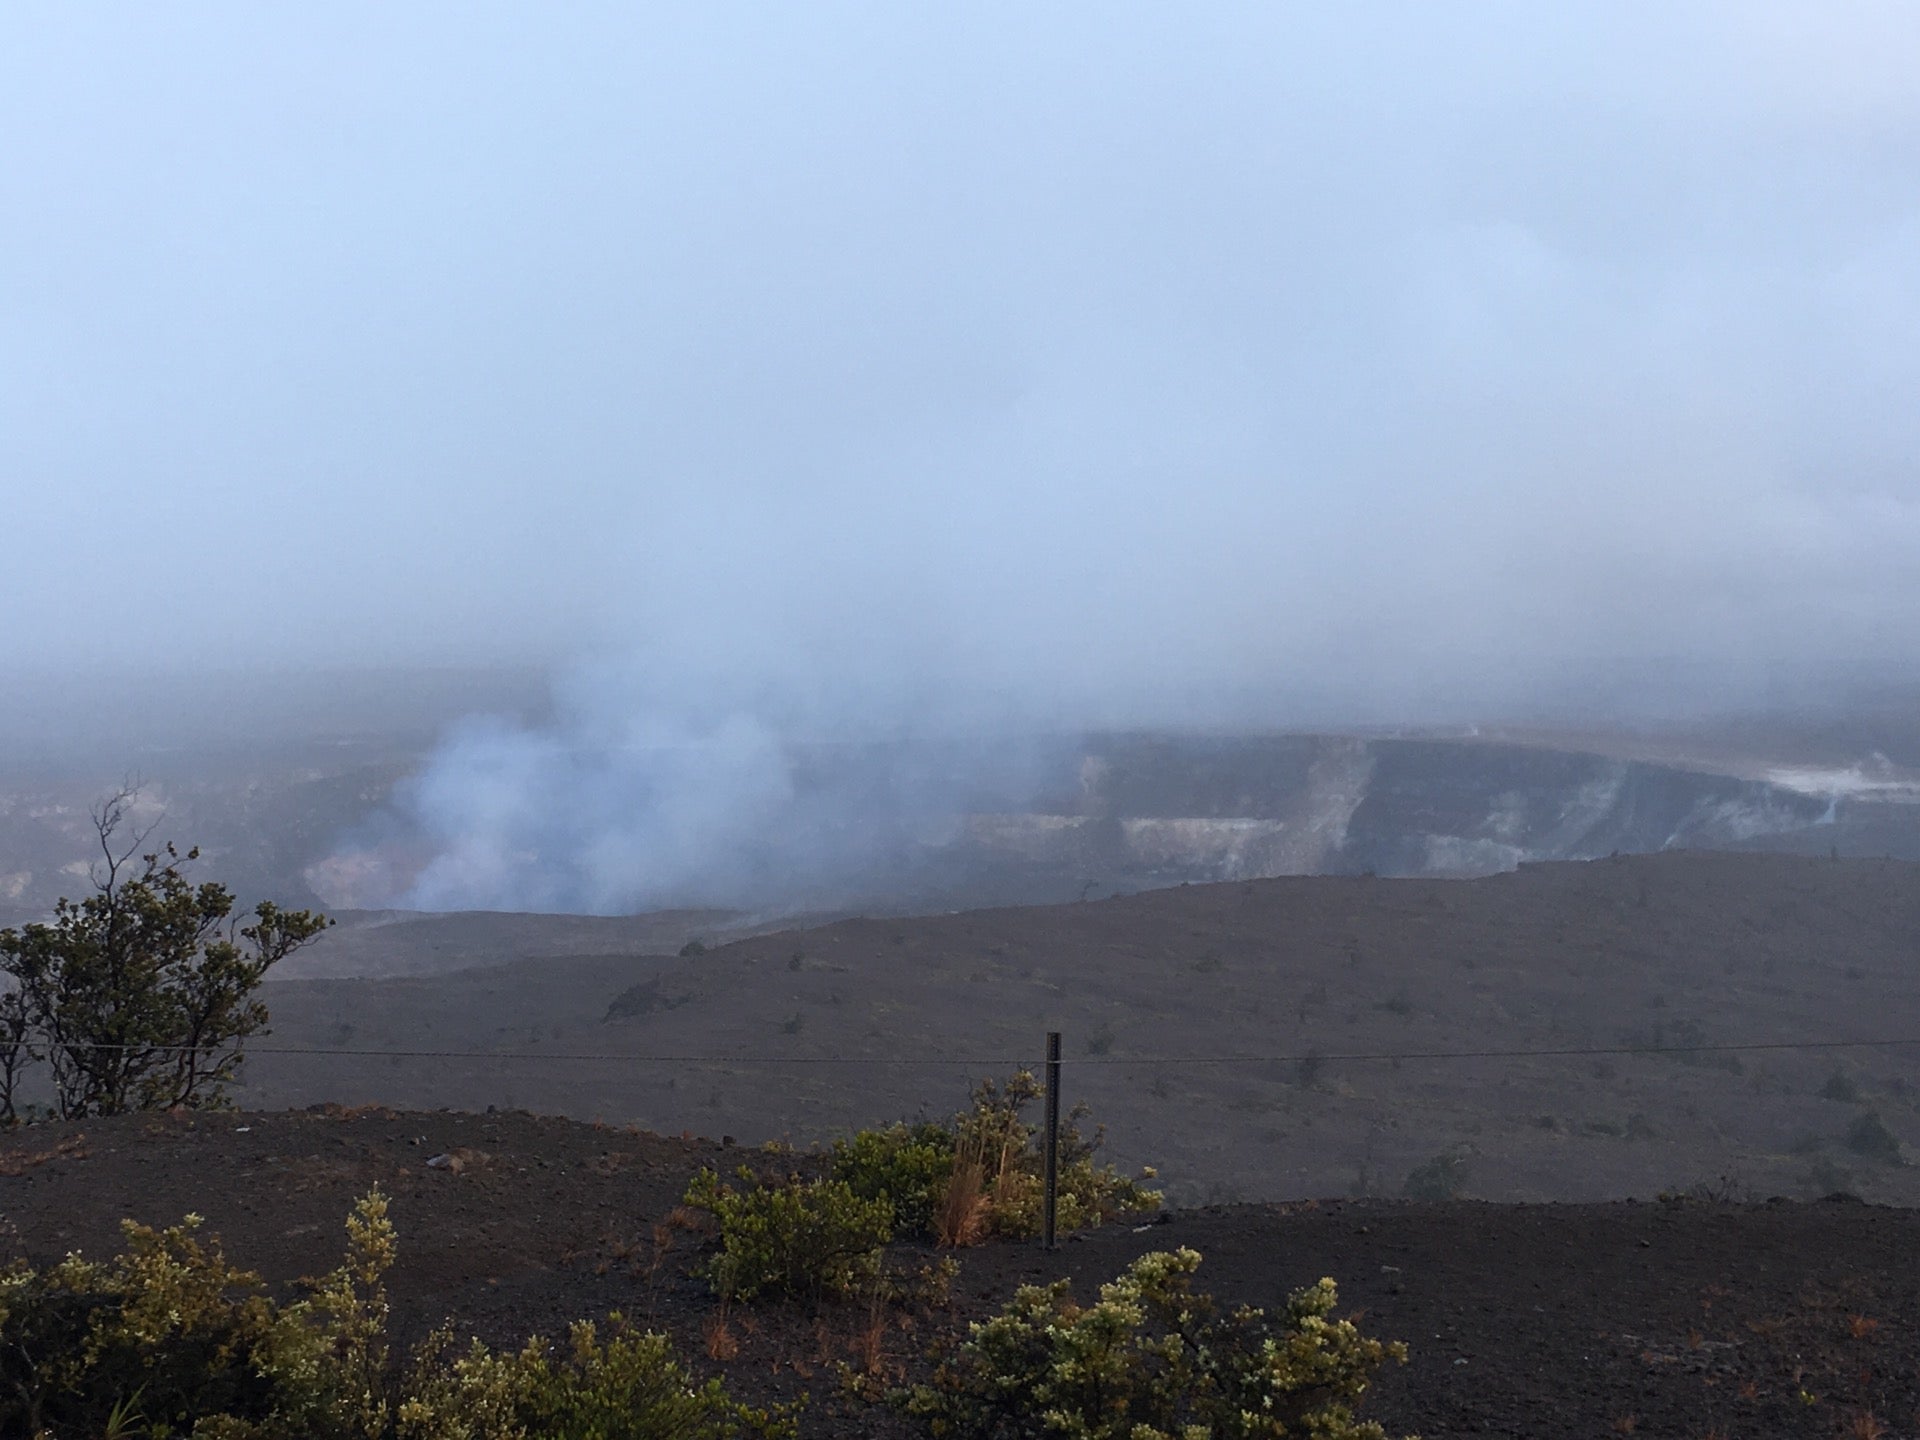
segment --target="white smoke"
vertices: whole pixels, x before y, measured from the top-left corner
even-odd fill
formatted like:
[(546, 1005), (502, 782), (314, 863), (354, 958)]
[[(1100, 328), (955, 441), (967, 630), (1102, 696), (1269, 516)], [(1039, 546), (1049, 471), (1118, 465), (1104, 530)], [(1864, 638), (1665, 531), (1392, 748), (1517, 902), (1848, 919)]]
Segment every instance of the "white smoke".
[(600, 666), (572, 675), (561, 715), (542, 725), (485, 717), (458, 726), (395, 795), (388, 850), (428, 857), (411, 874), (404, 862), (386, 871), (390, 902), (425, 910), (476, 908), (603, 913), (683, 906), (758, 907), (850, 903), (909, 873), (918, 857), (953, 840), (964, 811), (1020, 804), (1036, 781), (1039, 747), (1007, 737), (907, 734), (871, 715), (862, 728), (800, 734), (790, 714), (659, 702), (641, 705)]
[(778, 738), (746, 717), (731, 717), (705, 733), (649, 722), (610, 742), (556, 730), (530, 730), (502, 721), (475, 721), (455, 731), (403, 792), (403, 804), (435, 852), (405, 898), (410, 907), (434, 910), (484, 907), (511, 910), (620, 912), (660, 902), (700, 903), (734, 899), (713, 866), (725, 855), (729, 882), (769, 858), (763, 842), (770, 836), (791, 838), (792, 779)]

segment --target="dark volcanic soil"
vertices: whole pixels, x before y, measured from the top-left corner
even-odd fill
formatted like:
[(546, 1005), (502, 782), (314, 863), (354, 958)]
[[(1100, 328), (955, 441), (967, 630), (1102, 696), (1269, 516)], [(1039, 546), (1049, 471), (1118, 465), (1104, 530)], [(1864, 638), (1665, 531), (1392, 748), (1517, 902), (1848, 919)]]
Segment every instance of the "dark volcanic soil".
[[(1019, 1282), (1069, 1274), (1084, 1295), (1143, 1250), (1189, 1244), (1207, 1256), (1199, 1278), (1224, 1299), (1274, 1304), (1291, 1288), (1331, 1274), (1368, 1332), (1408, 1342), (1413, 1360), (1383, 1377), (1368, 1408), (1393, 1431), (1435, 1436), (1820, 1436), (1869, 1433), (1868, 1412), (1894, 1437), (1920, 1429), (1920, 1282), (1916, 1212), (1835, 1200), (1738, 1205), (1701, 1202), (1507, 1206), (1366, 1201), (1219, 1207), (1177, 1213), (1164, 1225), (1099, 1232), (1046, 1255), (1033, 1247), (991, 1246), (963, 1252), (950, 1308), (894, 1318), (886, 1359), (896, 1377), (923, 1370), (927, 1345), (1004, 1302)], [(755, 1397), (814, 1395), (803, 1433), (822, 1436), (904, 1435), (898, 1420), (839, 1395), (834, 1362), (849, 1358), (862, 1314), (769, 1307), (726, 1317), (740, 1353), (722, 1366), (703, 1357), (718, 1311), (692, 1273), (701, 1241), (678, 1230), (656, 1251), (655, 1233), (701, 1162), (772, 1161), (741, 1149), (521, 1114), (344, 1112), (338, 1111), (128, 1117), (89, 1124), (34, 1126), (0, 1138), (0, 1203), (6, 1248), (40, 1262), (77, 1248), (100, 1255), (115, 1247), (120, 1216), (166, 1224), (196, 1210), (236, 1258), (281, 1285), (334, 1264), (351, 1199), (377, 1182), (391, 1195), (403, 1256), (391, 1279), (397, 1332), (412, 1339), (443, 1319), (499, 1343), (613, 1307), (675, 1331), (686, 1354)], [(426, 1166), (431, 1155), (460, 1154), (459, 1173)]]
[[(950, 1114), (996, 1059), (1037, 1058), (1048, 1028), (1065, 1032), (1068, 1097), (1091, 1102), (1121, 1165), (1154, 1164), (1180, 1204), (1306, 1196), (1393, 1195), (1436, 1158), (1454, 1165), (1466, 1196), (1505, 1201), (1639, 1199), (1729, 1175), (1752, 1193), (1810, 1199), (1841, 1188), (1887, 1204), (1920, 1204), (1920, 1170), (1871, 1140), (1885, 1133), (1920, 1154), (1920, 1044), (1722, 1052), (1678, 1047), (1920, 1038), (1920, 865), (1876, 860), (1678, 853), (1551, 865), (1470, 881), (1306, 877), (1192, 886), (1077, 904), (840, 923), (741, 940), (692, 956), (537, 952), (542, 958), (424, 978), (269, 982), (275, 1035), (255, 1047), (244, 1104), (271, 1107), (326, 1101), (472, 1109), (519, 1107), (656, 1128), (807, 1141), (926, 1110)], [(364, 1052), (337, 1056), (266, 1054), (267, 1046)], [(517, 935), (540, 936), (544, 917), (518, 917)]]

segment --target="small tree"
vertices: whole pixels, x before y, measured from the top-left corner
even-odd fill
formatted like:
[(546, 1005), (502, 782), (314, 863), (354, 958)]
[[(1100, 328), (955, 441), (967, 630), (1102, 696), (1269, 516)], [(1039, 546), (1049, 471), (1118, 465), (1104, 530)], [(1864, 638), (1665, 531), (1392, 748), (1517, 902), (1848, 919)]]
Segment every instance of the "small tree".
[(238, 1071), (244, 1039), (265, 1029), (269, 1013), (254, 993), (269, 969), (332, 923), (317, 913), (260, 903), (247, 924), (233, 914), (235, 897), (219, 883), (191, 883), (181, 868), (199, 857), (197, 848), (180, 855), (171, 844), (142, 854), (152, 827), (124, 839), (133, 789), (123, 789), (95, 811), (92, 818), (102, 857), (91, 870), (93, 893), (77, 903), (62, 897), (51, 922), (0, 931), (0, 968), (14, 988), (0, 999), (0, 1120), (14, 1120), (16, 1083), (28, 1062), (45, 1061), (52, 1073), (56, 1110), (65, 1119), (166, 1107), (215, 1108)]
[(0, 1120), (11, 1121), (16, 1116), (15, 1101), (17, 1085), (31, 1057), (29, 1050), (30, 1028), (24, 994), (17, 987), (0, 994)]

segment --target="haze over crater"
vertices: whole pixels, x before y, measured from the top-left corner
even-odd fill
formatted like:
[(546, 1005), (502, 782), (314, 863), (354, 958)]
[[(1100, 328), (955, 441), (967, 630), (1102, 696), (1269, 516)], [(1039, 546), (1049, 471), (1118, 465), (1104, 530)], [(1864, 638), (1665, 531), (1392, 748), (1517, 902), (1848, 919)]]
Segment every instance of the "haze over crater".
[(331, 7), (325, 12), (14, 13), (0, 29), (0, 485), (13, 543), (0, 587), (0, 660), (38, 676), (307, 665), (538, 665), (561, 674), (548, 721), (474, 721), (455, 730), (402, 803), (420, 833), (508, 870), (555, 850), (625, 866), (616, 820), (636, 810), (688, 857), (791, 813), (793, 744), (1109, 726), (1407, 723), (1536, 713), (1641, 717), (1810, 700), (1910, 673), (1920, 620), (1920, 95), (1909, 79), (1920, 19), (1903, 5), (1395, 6), (1362, 3), (1320, 13), (1247, 5), (907, 13), (884, 9)]

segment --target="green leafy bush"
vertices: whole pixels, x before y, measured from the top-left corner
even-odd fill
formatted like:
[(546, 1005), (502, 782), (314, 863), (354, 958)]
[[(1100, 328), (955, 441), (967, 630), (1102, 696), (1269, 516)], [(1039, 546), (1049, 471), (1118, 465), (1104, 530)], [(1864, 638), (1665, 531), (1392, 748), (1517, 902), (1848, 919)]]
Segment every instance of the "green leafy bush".
[(717, 1378), (697, 1385), (679, 1363), (666, 1336), (632, 1330), (620, 1316), (613, 1315), (604, 1341), (593, 1322), (576, 1321), (563, 1349), (536, 1338), (517, 1354), (499, 1354), (475, 1340), (466, 1352), (450, 1359), (452, 1336), (442, 1331), (425, 1345), (397, 1414), (397, 1440), (669, 1440), (730, 1440), (734, 1437), (789, 1440), (798, 1432), (792, 1408), (755, 1409), (733, 1402)]
[(719, 1227), (721, 1246), (708, 1271), (717, 1294), (748, 1300), (765, 1292), (792, 1298), (843, 1298), (878, 1279), (882, 1248), (892, 1239), (894, 1206), (887, 1196), (862, 1197), (843, 1179), (789, 1177), (777, 1184), (764, 1184), (745, 1166), (739, 1172), (743, 1188), (724, 1184), (712, 1170), (702, 1170), (685, 1194), (687, 1203), (712, 1213)]
[(113, 1262), (97, 1263), (73, 1255), (42, 1271), (17, 1263), (0, 1276), (0, 1434), (103, 1435), (116, 1411), (124, 1421), (134, 1404), (149, 1422), (183, 1425), (202, 1413), (266, 1414), (272, 1403), (272, 1384), (260, 1374), (273, 1322), (271, 1307), (257, 1294), (258, 1278), (229, 1266), (217, 1247), (205, 1250), (193, 1237), (198, 1217), (163, 1232), (129, 1224), (126, 1253)]
[[(1041, 1233), (1043, 1203), (1042, 1156), (1038, 1131), (1024, 1119), (1024, 1110), (1042, 1095), (1034, 1075), (1020, 1070), (1003, 1083), (988, 1079), (973, 1090), (971, 1106), (945, 1125), (929, 1122), (862, 1131), (832, 1145), (825, 1179), (804, 1180), (794, 1175), (767, 1185), (743, 1168), (739, 1189), (704, 1171), (686, 1195), (687, 1202), (713, 1213), (721, 1233), (721, 1251), (708, 1271), (717, 1292), (739, 1299), (770, 1293), (793, 1297), (844, 1297), (879, 1279), (880, 1251), (898, 1232), (952, 1246), (971, 1244), (990, 1235), (1024, 1239)], [(1086, 1137), (1079, 1128), (1086, 1107), (1076, 1107), (1062, 1122), (1059, 1153), (1058, 1222), (1068, 1231), (1159, 1208), (1161, 1196), (1097, 1160), (1102, 1131)]]
[(452, 1336), (434, 1336), (401, 1379), (390, 1361), (384, 1276), (397, 1250), (384, 1199), (377, 1190), (361, 1200), (348, 1220), (348, 1258), (298, 1302), (279, 1306), (265, 1293), (257, 1276), (230, 1266), (217, 1243), (197, 1239), (198, 1217), (162, 1231), (127, 1222), (125, 1252), (107, 1263), (72, 1256), (41, 1271), (19, 1263), (0, 1273), (0, 1434), (44, 1440), (99, 1440), (103, 1436), (206, 1440), (710, 1440), (786, 1440), (796, 1432), (790, 1410), (757, 1411), (732, 1403), (717, 1381), (695, 1386), (662, 1336), (633, 1332), (616, 1315), (605, 1342), (589, 1322), (574, 1325), (569, 1348), (557, 1352), (537, 1337), (517, 1354), (495, 1355), (479, 1344), (451, 1359)]
[(1405, 1359), (1405, 1347), (1365, 1338), (1350, 1321), (1332, 1318), (1338, 1295), (1331, 1279), (1295, 1293), (1277, 1319), (1252, 1306), (1223, 1313), (1210, 1296), (1193, 1292), (1191, 1278), (1202, 1257), (1191, 1249), (1144, 1255), (1085, 1308), (1074, 1304), (1067, 1282), (1023, 1287), (1001, 1315), (972, 1327), (969, 1339), (936, 1372), (932, 1383), (897, 1393), (894, 1400), (934, 1435), (955, 1440), (1188, 1440), (1189, 1436), (1214, 1440), (1384, 1440), (1381, 1427), (1352, 1413), (1381, 1363)]
[(883, 1129), (861, 1131), (831, 1146), (831, 1176), (848, 1184), (863, 1200), (886, 1199), (891, 1206), (895, 1230), (918, 1235), (932, 1235), (935, 1211), (948, 1184), (954, 1165), (955, 1142), (953, 1132), (937, 1124), (924, 1122), (916, 1125), (897, 1124)]
[[(197, 1240), (198, 1216), (161, 1231), (125, 1222), (126, 1250), (110, 1262), (90, 1262), (75, 1254), (41, 1272), (19, 1263), (0, 1276), (0, 1433), (93, 1439), (114, 1427), (151, 1435), (286, 1436), (379, 1436), (385, 1420), (386, 1300), (380, 1281), (393, 1256), (393, 1234), (378, 1190), (362, 1200), (349, 1220), (349, 1258), (304, 1300), (282, 1308), (265, 1296), (258, 1276), (230, 1266), (216, 1241), (205, 1247)], [(197, 1425), (211, 1416), (223, 1421), (212, 1429)]]

